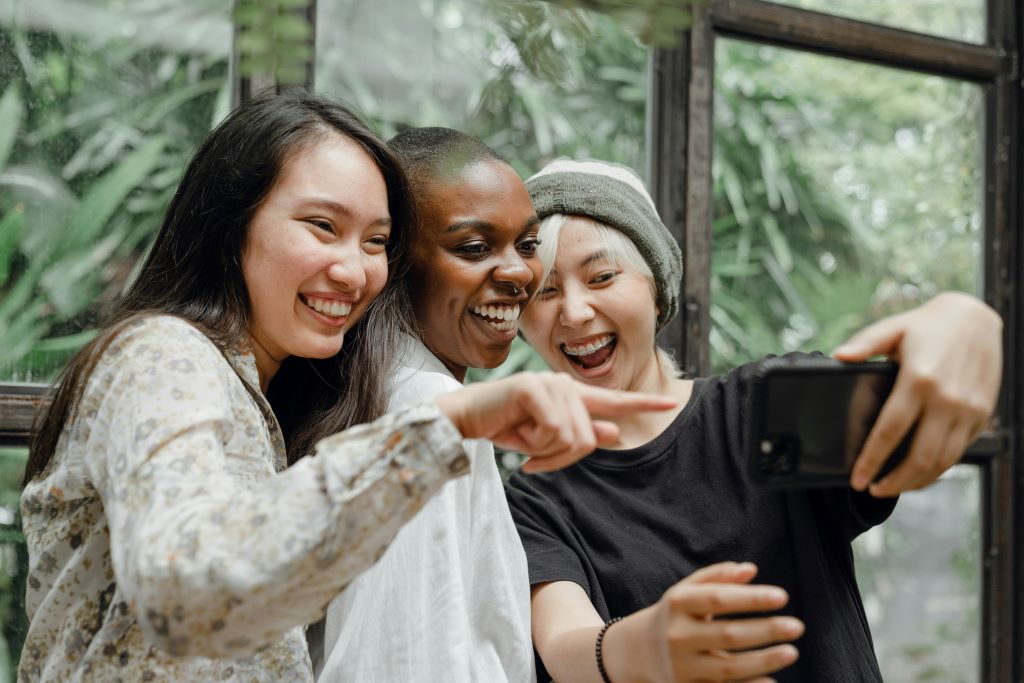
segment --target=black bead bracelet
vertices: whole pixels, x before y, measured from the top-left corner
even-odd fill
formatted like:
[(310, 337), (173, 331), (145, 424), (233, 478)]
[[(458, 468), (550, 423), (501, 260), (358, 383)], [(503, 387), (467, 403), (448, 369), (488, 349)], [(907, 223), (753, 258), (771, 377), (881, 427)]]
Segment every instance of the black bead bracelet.
[(606, 633), (611, 625), (621, 620), (623, 617), (616, 617), (606, 622), (598, 633), (595, 644), (595, 653), (597, 668), (603, 683), (611, 683), (604, 665), (602, 651), (602, 644)]

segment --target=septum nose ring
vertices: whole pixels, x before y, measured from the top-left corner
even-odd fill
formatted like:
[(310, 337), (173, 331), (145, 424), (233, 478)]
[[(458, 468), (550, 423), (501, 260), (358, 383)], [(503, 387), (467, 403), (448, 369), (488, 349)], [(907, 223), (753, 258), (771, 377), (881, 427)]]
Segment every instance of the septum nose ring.
[(523, 290), (514, 284), (512, 284), (511, 287), (511, 292), (513, 296), (517, 295)]

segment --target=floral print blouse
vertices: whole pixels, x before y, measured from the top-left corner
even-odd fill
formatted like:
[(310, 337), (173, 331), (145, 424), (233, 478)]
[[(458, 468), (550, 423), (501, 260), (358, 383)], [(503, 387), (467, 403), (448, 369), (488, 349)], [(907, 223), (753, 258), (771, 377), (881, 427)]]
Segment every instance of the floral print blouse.
[(107, 347), (89, 379), (74, 417), (66, 427), (50, 464), (23, 492), (21, 506), (30, 559), (26, 605), (31, 621), (19, 669), (19, 681), (312, 681), (312, 672), (301, 625), (319, 620), (333, 596), (382, 554), (399, 529), (447, 481), (469, 470), (460, 434), (433, 404), (419, 405), (322, 440), (315, 454), (286, 469), (284, 439), (267, 402), (245, 388), (259, 386), (254, 356), (245, 350), (224, 354), (196, 328), (172, 316), (153, 316), (129, 325)]

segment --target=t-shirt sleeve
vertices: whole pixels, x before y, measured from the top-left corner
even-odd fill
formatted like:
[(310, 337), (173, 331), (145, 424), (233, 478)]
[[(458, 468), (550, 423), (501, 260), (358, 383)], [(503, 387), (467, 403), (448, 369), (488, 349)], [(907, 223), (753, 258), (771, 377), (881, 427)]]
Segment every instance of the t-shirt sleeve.
[(809, 493), (817, 507), (826, 509), (832, 522), (843, 535), (850, 541), (871, 528), (886, 521), (895, 508), (898, 498), (876, 498), (865, 492), (858, 492), (848, 488), (821, 489)]
[[(814, 508), (823, 512), (822, 521), (850, 541), (874, 526), (884, 522), (893, 512), (898, 498), (876, 498), (865, 492), (858, 492), (848, 487), (805, 489), (803, 494), (808, 496)], [(723, 413), (730, 436), (726, 441), (737, 465), (747, 477), (746, 450), (744, 444), (745, 419), (749, 406), (749, 388), (759, 363), (748, 363), (734, 370), (724, 377), (721, 383)], [(788, 353), (785, 358), (823, 358), (822, 353)]]
[(590, 597), (591, 589), (580, 555), (575, 548), (571, 526), (540, 484), (550, 475), (536, 474), (530, 476), (517, 471), (510, 478), (506, 486), (506, 497), (527, 557), (529, 577), (531, 586), (554, 581), (571, 581), (580, 585)]

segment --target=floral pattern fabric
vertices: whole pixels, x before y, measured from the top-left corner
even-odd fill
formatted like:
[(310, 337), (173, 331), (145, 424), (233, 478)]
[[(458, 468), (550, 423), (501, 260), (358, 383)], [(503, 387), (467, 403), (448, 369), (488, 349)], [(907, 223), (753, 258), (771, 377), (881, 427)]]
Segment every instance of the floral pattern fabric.
[(381, 556), (399, 529), (446, 482), (470, 469), (459, 433), (434, 405), (419, 405), (322, 440), (315, 454), (286, 469), (283, 437), (268, 404), (254, 388), (259, 386), (254, 357), (245, 349), (224, 354), (198, 330), (176, 317), (153, 316), (134, 323), (117, 335), (101, 356), (47, 469), (24, 489), (21, 504), (30, 560), (26, 605), (31, 622), (18, 672), (20, 681), (311, 681), (312, 673), (301, 625), (318, 620), (336, 593)]

